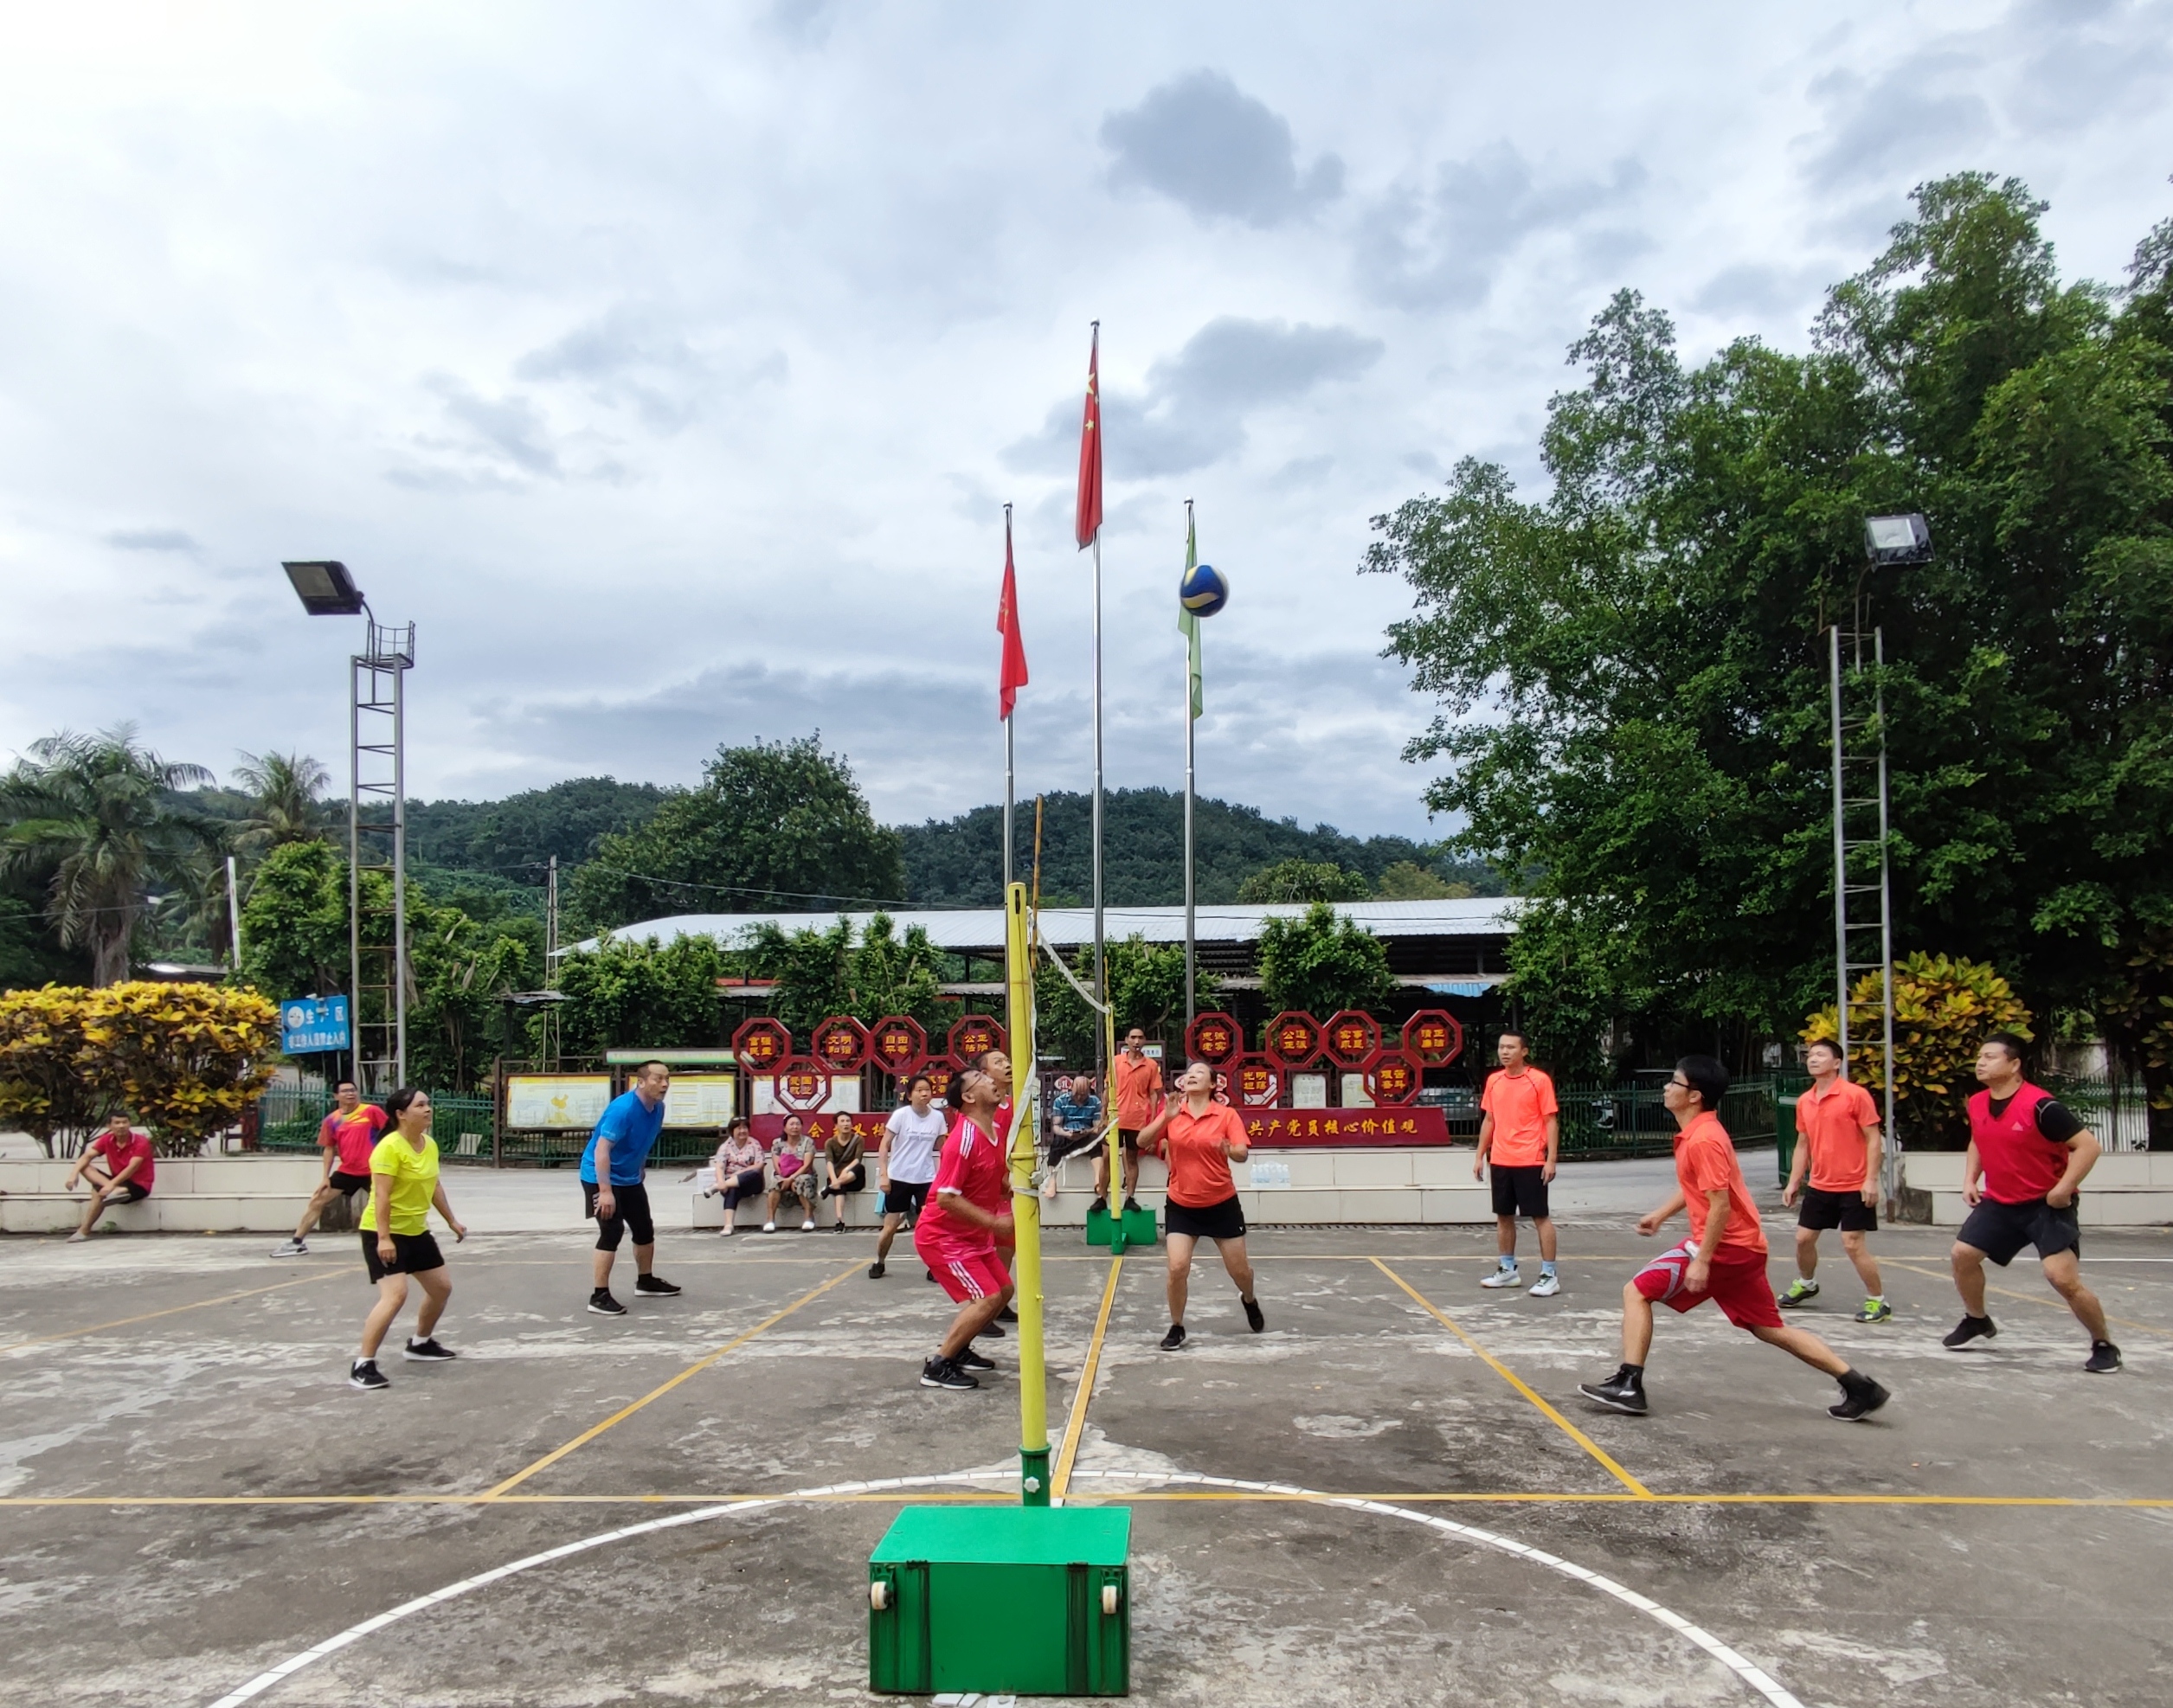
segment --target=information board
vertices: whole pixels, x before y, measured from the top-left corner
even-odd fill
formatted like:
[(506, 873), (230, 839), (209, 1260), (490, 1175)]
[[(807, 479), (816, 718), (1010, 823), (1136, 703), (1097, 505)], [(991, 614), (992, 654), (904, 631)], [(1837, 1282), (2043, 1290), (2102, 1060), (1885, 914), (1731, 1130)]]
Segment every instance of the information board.
[(612, 1082), (609, 1075), (522, 1075), (507, 1076), (505, 1127), (523, 1131), (593, 1127), (612, 1098)]
[(348, 998), (342, 995), (325, 998), (312, 996), (284, 999), (280, 1004), (281, 1052), (292, 1055), (346, 1051), (352, 1047)]
[(729, 1123), (736, 1111), (736, 1079), (730, 1075), (683, 1074), (672, 1076), (665, 1103), (665, 1126), (668, 1128), (720, 1127)]

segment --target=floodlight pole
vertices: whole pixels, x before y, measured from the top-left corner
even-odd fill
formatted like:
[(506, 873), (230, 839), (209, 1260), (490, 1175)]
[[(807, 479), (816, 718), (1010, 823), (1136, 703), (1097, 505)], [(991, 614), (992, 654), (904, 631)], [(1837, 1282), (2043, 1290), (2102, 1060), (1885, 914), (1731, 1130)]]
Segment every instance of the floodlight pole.
[[(357, 1088), (366, 1096), (384, 1095), (407, 1081), (407, 1009), (411, 975), (406, 928), (404, 744), (405, 677), (414, 662), (415, 626), (380, 626), (365, 603), (365, 648), (350, 658), (350, 887), (351, 1037)], [(392, 889), (390, 966), (383, 968), (383, 983), (365, 983), (362, 880), (365, 837), (387, 838), (389, 857), (371, 869), (389, 871)], [(376, 1018), (365, 1022), (365, 990), (379, 997)], [(365, 1040), (365, 1031), (375, 1034), (373, 1050)], [(371, 959), (385, 954), (372, 948)]]

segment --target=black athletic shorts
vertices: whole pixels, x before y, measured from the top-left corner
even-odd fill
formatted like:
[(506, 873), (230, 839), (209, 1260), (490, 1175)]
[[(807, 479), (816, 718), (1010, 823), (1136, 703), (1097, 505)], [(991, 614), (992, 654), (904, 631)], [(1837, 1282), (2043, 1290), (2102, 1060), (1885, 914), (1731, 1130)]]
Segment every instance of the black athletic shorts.
[(856, 1164), (839, 1173), (837, 1183), (831, 1190), (833, 1195), (857, 1193), (866, 1185), (866, 1174), (863, 1165)]
[(654, 1243), (654, 1228), (645, 1185), (612, 1185), (616, 1213), (608, 1219), (597, 1217), (597, 1204), (600, 1189), (595, 1183), (582, 1182), (585, 1217), (597, 1220), (600, 1227), (595, 1249), (615, 1252), (625, 1235), (630, 1232), (637, 1247)]
[(907, 1182), (893, 1178), (883, 1194), (882, 1214), (910, 1217), (916, 1220), (922, 1213), (934, 1182)]
[(1522, 1217), (1536, 1220), (1550, 1218), (1548, 1184), (1544, 1178), (1544, 1165), (1504, 1165), (1489, 1163), (1493, 1209), (1497, 1217)]
[(1118, 1135), (1122, 1153), (1135, 1159), (1139, 1153), (1139, 1130), (1135, 1129), (1129, 1130), (1119, 1128)]
[(350, 1194), (355, 1191), (370, 1190), (373, 1182), (368, 1174), (356, 1174), (335, 1169), (326, 1179), (325, 1185), (343, 1194)]
[(1216, 1204), (1198, 1208), (1183, 1205), (1172, 1198), (1165, 1205), (1165, 1233), (1218, 1241), (1242, 1238), (1247, 1232), (1240, 1200), (1235, 1194)]
[(1843, 1231), (1875, 1231), (1877, 1227), (1877, 1206), (1864, 1202), (1860, 1191), (1830, 1191), (1806, 1185), (1800, 1201), (1798, 1227), (1819, 1230), (1838, 1229)]
[(1972, 1210), (1956, 1236), (1958, 1242), (1982, 1250), (1991, 1262), (2004, 1268), (2026, 1246), (2035, 1247), (2041, 1260), (2064, 1251), (2081, 1252), (2077, 1201), (2064, 1209), (2054, 1208), (2042, 1199), (2012, 1204), (1985, 1198)]
[(139, 1202), (150, 1195), (151, 1188), (132, 1180), (118, 1186), (105, 1188), (105, 1201), (109, 1204), (118, 1201), (131, 1203)]
[(395, 1260), (389, 1266), (383, 1262), (377, 1249), (378, 1234), (367, 1230), (359, 1236), (370, 1281), (374, 1285), (389, 1274), (416, 1275), (444, 1267), (444, 1259), (433, 1233), (428, 1231), (413, 1235), (395, 1233), (391, 1236), (395, 1248)]

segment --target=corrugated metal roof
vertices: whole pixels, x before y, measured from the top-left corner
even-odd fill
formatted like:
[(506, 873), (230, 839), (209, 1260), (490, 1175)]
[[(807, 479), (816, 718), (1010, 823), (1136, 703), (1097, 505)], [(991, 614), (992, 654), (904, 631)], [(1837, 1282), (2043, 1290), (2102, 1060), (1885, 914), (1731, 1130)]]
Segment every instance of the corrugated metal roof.
[[(1512, 929), (1519, 898), (1477, 897), (1450, 900), (1348, 902), (1334, 906), (1377, 937), (1505, 937)], [(630, 925), (608, 934), (616, 939), (670, 942), (686, 935), (707, 935), (736, 947), (756, 926), (772, 922), (782, 929), (828, 928), (840, 916), (851, 921), (857, 937), (873, 916), (872, 913), (685, 914)], [(920, 926), (936, 947), (948, 950), (995, 951), (1005, 940), (1005, 911), (990, 909), (898, 910), (889, 913), (897, 934)], [(1304, 903), (1200, 906), (1197, 910), (1196, 939), (1201, 942), (1256, 942), (1266, 919), (1303, 915)], [(1182, 942), (1185, 910), (1180, 907), (1105, 907), (1105, 934), (1112, 941), (1139, 934), (1152, 943)], [(1090, 907), (1044, 908), (1038, 918), (1044, 940), (1062, 949), (1093, 941), (1093, 915)], [(575, 947), (593, 949), (599, 940), (592, 939)]]

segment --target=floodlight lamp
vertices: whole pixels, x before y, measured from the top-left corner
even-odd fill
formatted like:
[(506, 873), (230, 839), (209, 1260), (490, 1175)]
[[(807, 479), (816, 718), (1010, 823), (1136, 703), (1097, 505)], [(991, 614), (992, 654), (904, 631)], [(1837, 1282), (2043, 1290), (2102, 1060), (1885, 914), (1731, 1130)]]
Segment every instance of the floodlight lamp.
[(282, 566), (306, 612), (312, 615), (353, 615), (365, 613), (365, 600), (344, 564), (337, 561), (285, 562)]
[(1928, 563), (1932, 558), (1931, 536), (1925, 518), (1920, 512), (1868, 517), (1866, 522), (1866, 546), (1868, 561), (1875, 565), (1900, 565)]

